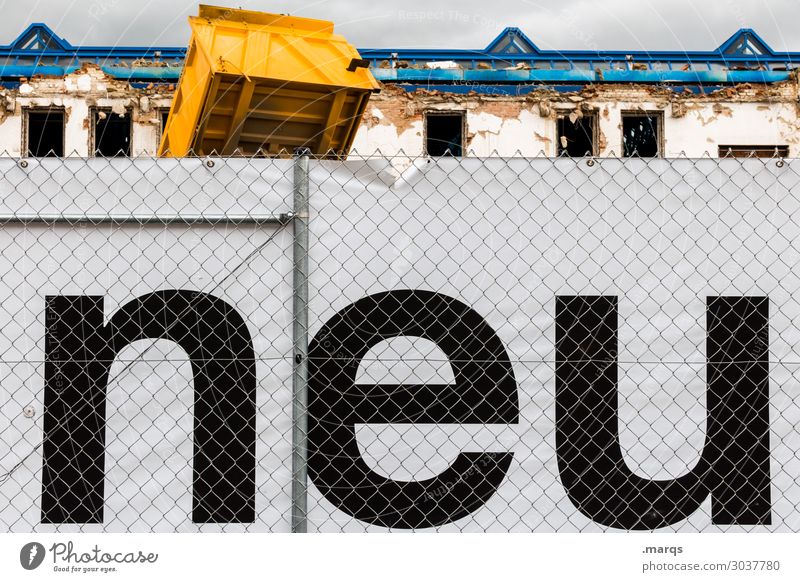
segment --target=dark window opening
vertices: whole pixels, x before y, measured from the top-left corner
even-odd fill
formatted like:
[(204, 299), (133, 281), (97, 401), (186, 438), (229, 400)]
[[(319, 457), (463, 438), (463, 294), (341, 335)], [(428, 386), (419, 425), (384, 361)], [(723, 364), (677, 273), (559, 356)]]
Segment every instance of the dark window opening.
[(27, 118), (26, 155), (34, 157), (64, 157), (64, 127), (65, 119), (63, 110), (51, 109), (52, 110), (28, 111)]
[(558, 156), (578, 157), (591, 156), (596, 155), (595, 141), (595, 119), (593, 115), (585, 116), (573, 120), (567, 116), (558, 118), (557, 124), (558, 138)]
[(622, 118), (623, 138), (623, 156), (628, 157), (656, 157), (661, 155), (661, 114), (623, 114)]
[(106, 157), (125, 156), (130, 156), (131, 134), (131, 119), (129, 114), (119, 115), (109, 110), (95, 110), (94, 115), (94, 155)]
[(160, 109), (158, 112), (160, 121), (159, 130), (158, 143), (156, 147), (157, 151), (160, 151), (161, 144), (163, 141), (169, 115), (169, 109)]
[(163, 109), (160, 111), (161, 131), (162, 136), (164, 132), (166, 127), (169, 114), (169, 109)]
[(462, 113), (428, 113), (425, 117), (426, 153), (430, 156), (443, 156), (447, 155), (458, 157), (463, 155), (464, 118)]
[(787, 145), (720, 145), (718, 153), (719, 157), (748, 158), (746, 157), (761, 158), (785, 158), (789, 156), (789, 149)]

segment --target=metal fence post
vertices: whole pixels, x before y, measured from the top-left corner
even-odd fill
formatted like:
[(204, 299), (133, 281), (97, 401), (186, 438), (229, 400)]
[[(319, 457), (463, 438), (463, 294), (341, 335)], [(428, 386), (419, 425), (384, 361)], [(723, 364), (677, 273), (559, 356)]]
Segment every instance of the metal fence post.
[(307, 395), (308, 373), (307, 355), (308, 347), (308, 290), (309, 268), (308, 256), (309, 246), (308, 218), (309, 212), (309, 149), (299, 148), (295, 151), (293, 174), (293, 359), (292, 442), (292, 503), (291, 532), (304, 534), (307, 530)]

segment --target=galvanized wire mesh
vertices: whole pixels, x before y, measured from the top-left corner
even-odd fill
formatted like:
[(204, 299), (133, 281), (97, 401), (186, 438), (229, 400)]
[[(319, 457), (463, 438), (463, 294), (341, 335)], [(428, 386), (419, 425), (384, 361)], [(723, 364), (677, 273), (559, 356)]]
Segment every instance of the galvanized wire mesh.
[[(0, 378), (0, 528), (7, 531), (370, 531), (438, 529), (442, 531), (590, 531), (652, 529), (684, 531), (800, 531), (800, 412), (796, 400), (800, 312), (798, 164), (793, 160), (350, 157), (344, 161), (285, 159), (245, 158), (119, 159), (0, 159)], [(298, 206), (298, 181), (308, 180), (309, 212)], [(296, 234), (309, 227), (306, 269)]]

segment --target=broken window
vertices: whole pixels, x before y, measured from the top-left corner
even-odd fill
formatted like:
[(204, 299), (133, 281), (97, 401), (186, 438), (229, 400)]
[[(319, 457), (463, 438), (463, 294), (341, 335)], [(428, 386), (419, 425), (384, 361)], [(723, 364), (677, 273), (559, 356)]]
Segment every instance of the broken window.
[(169, 114), (170, 109), (159, 109), (158, 112), (160, 122), (157, 149), (158, 150), (160, 149), (160, 145), (163, 140), (164, 134), (165, 132)]
[(623, 157), (657, 157), (661, 155), (662, 129), (662, 115), (656, 112), (650, 113), (622, 113), (623, 142)]
[(463, 156), (464, 117), (463, 112), (427, 112), (425, 116), (425, 150), (428, 156), (443, 156), (447, 155), (458, 157)]
[(131, 151), (131, 120), (130, 113), (126, 111), (123, 115), (107, 110), (93, 110), (93, 151), (94, 155), (104, 157), (129, 156)]
[(557, 121), (558, 143), (557, 155), (571, 157), (596, 156), (596, 117), (592, 115), (585, 115), (579, 116), (574, 113), (570, 115), (559, 117)]
[(24, 150), (25, 155), (35, 157), (63, 157), (64, 153), (65, 118), (63, 109), (44, 109), (42, 110), (28, 110), (26, 117), (26, 126)]
[(161, 135), (163, 135), (167, 122), (169, 114), (170, 109), (162, 109), (159, 111), (160, 117), (160, 121)]
[(771, 158), (773, 157), (784, 158), (789, 156), (789, 148), (785, 145), (720, 145), (718, 153), (719, 157), (748, 158), (746, 157), (763, 158)]

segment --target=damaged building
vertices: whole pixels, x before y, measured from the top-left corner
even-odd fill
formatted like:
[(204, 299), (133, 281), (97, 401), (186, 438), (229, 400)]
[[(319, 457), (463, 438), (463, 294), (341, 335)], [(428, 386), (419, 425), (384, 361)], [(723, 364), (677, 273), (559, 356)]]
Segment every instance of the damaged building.
[[(371, 97), (352, 147), (361, 155), (504, 156), (730, 156), (793, 157), (800, 155), (800, 106), (796, 66), (800, 53), (777, 53), (752, 30), (741, 29), (717, 49), (703, 52), (581, 51), (541, 51), (520, 29), (506, 28), (483, 49), (358, 49), (383, 89)], [(2, 59), (0, 101), (0, 149), (6, 156), (155, 156), (187, 49), (174, 47), (108, 47), (74, 46), (43, 24), (35, 23), (0, 51)]]

